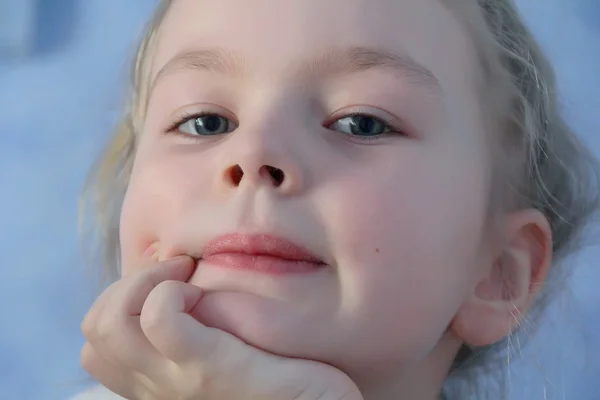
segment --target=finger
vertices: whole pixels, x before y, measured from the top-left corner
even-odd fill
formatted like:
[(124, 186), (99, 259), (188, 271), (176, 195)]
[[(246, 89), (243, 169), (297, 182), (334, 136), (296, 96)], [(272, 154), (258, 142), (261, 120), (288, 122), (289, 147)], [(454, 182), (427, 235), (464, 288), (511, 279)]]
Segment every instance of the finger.
[[(84, 318), (81, 325), (81, 329), (85, 337), (88, 338), (87, 334), (93, 329), (97, 322), (98, 315), (101, 314), (104, 307), (108, 301), (118, 289), (122, 280), (113, 283), (106, 289), (103, 292), (96, 300)], [(146, 250), (142, 256), (143, 267), (147, 267), (156, 264), (158, 261), (158, 244), (151, 244)]]
[(104, 309), (106, 305), (112, 297), (114, 293), (118, 290), (120, 282), (119, 281), (110, 285), (98, 298), (93, 304), (89, 311), (86, 314), (81, 324), (81, 330), (85, 338), (89, 339), (94, 336), (94, 334), (98, 321), (99, 317)]
[[(140, 324), (144, 333), (152, 345), (165, 357), (180, 365), (186, 365), (186, 369), (197, 367), (199, 375), (210, 381), (213, 376), (218, 383), (223, 376), (233, 376), (236, 380), (236, 387), (251, 389), (253, 393), (262, 394), (255, 398), (278, 398), (277, 394), (269, 392), (275, 382), (289, 382), (292, 391), (295, 385), (305, 384), (304, 380), (290, 380), (290, 376), (305, 376), (306, 372), (302, 371), (286, 358), (267, 353), (249, 345), (232, 335), (219, 329), (205, 326), (192, 316), (201, 314), (199, 310), (203, 293), (199, 287), (184, 282), (166, 281), (156, 287), (149, 295), (140, 315)], [(213, 382), (213, 389), (232, 390), (229, 385), (222, 388)], [(227, 398), (245, 398), (241, 395)]]
[(103, 318), (98, 325), (96, 335), (88, 340), (105, 359), (114, 364), (134, 370), (149, 376), (160, 375), (165, 362), (164, 358), (150, 343), (141, 330), (139, 323), (139, 317), (133, 316), (125, 319), (109, 318)]
[(216, 351), (220, 342), (232, 336), (215, 328), (206, 327), (190, 315), (202, 297), (202, 289), (194, 285), (178, 281), (165, 281), (156, 287), (149, 295), (143, 307), (140, 317), (140, 324), (144, 333), (150, 342), (162, 355), (175, 362), (184, 362), (192, 359), (199, 360), (207, 360)]
[(127, 399), (136, 399), (136, 393), (141, 390), (136, 388), (136, 382), (135, 377), (131, 371), (125, 368), (120, 367), (104, 359), (96, 349), (87, 341), (81, 351), (80, 358), (80, 362), (83, 368), (98, 382), (113, 392)]
[(143, 303), (151, 289), (163, 279), (186, 279), (190, 272), (191, 258), (182, 257), (157, 264), (140, 274), (123, 279), (103, 308), (88, 336), (88, 340), (103, 357), (111, 362), (132, 368), (147, 375), (160, 374), (164, 366), (165, 360), (149, 342), (140, 327), (139, 316)]
[(129, 277), (123, 281), (123, 290), (120, 290), (118, 294), (115, 294), (115, 301), (120, 304), (128, 315), (135, 316), (139, 316), (141, 312), (142, 307), (151, 291), (160, 283), (168, 280), (185, 281), (189, 279), (194, 269), (194, 262), (192, 258), (188, 256), (177, 256), (177, 257), (161, 262), (137, 275)]

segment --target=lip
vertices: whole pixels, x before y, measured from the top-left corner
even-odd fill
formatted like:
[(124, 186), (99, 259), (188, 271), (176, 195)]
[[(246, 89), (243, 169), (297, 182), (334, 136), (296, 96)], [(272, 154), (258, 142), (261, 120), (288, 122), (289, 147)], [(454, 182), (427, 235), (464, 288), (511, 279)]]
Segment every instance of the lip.
[(199, 262), (205, 262), (212, 265), (220, 267), (245, 270), (274, 275), (297, 273), (307, 273), (314, 272), (326, 266), (324, 262), (304, 248), (284, 238), (265, 233), (253, 234), (232, 233), (217, 237), (206, 244)]

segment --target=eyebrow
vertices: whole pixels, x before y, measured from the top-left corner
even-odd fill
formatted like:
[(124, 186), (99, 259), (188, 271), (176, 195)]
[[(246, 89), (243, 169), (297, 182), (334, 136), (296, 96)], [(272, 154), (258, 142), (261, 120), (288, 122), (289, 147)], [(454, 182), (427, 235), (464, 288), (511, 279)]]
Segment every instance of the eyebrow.
[[(311, 59), (303, 60), (295, 66), (293, 73), (297, 75), (321, 75), (330, 76), (350, 74), (372, 70), (378, 70), (391, 73), (406, 81), (412, 85), (428, 91), (440, 97), (444, 94), (438, 78), (429, 69), (406, 54), (398, 54), (376, 48), (359, 46), (350, 46), (352, 47), (333, 48)], [(241, 57), (221, 48), (210, 48), (183, 52), (176, 55), (159, 70), (152, 82), (150, 93), (159, 81), (166, 76), (181, 70), (197, 70), (237, 77), (242, 77), (247, 71), (246, 64)]]

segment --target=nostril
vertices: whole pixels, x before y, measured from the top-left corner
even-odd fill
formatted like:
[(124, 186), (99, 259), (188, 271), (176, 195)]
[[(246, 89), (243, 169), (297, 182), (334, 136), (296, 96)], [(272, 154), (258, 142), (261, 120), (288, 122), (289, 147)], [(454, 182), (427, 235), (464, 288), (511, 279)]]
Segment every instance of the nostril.
[(239, 165), (239, 164), (234, 165), (236, 166), (231, 167), (229, 173), (231, 181), (236, 187), (239, 186), (240, 183), (243, 177), (244, 173), (242, 169)]
[(285, 174), (284, 174), (283, 170), (280, 169), (269, 165), (264, 165), (266, 166), (261, 167), (262, 173), (266, 172), (274, 186), (279, 187), (283, 182), (285, 178)]

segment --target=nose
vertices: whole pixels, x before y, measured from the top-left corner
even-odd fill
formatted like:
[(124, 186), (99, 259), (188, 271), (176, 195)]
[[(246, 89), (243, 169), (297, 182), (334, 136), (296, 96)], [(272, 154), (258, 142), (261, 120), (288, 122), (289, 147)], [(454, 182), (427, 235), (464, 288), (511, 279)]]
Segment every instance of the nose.
[[(247, 175), (245, 179), (254, 181), (264, 185), (273, 187), (274, 188), (278, 188), (282, 186), (286, 180), (286, 173), (281, 169), (272, 165), (261, 165), (258, 169), (258, 171), (249, 171), (249, 175)], [(240, 164), (236, 164), (227, 169), (225, 178), (232, 187), (239, 187), (246, 173)], [(288, 176), (287, 178), (288, 182), (290, 179)], [(255, 176), (251, 175), (253, 172)]]
[(283, 149), (266, 149), (258, 145), (242, 146), (235, 149), (229, 148), (230, 152), (222, 166), (219, 180), (222, 186), (228, 189), (249, 187), (255, 189), (265, 188), (281, 194), (289, 195), (298, 193), (304, 187), (304, 175), (301, 167), (292, 153)]

